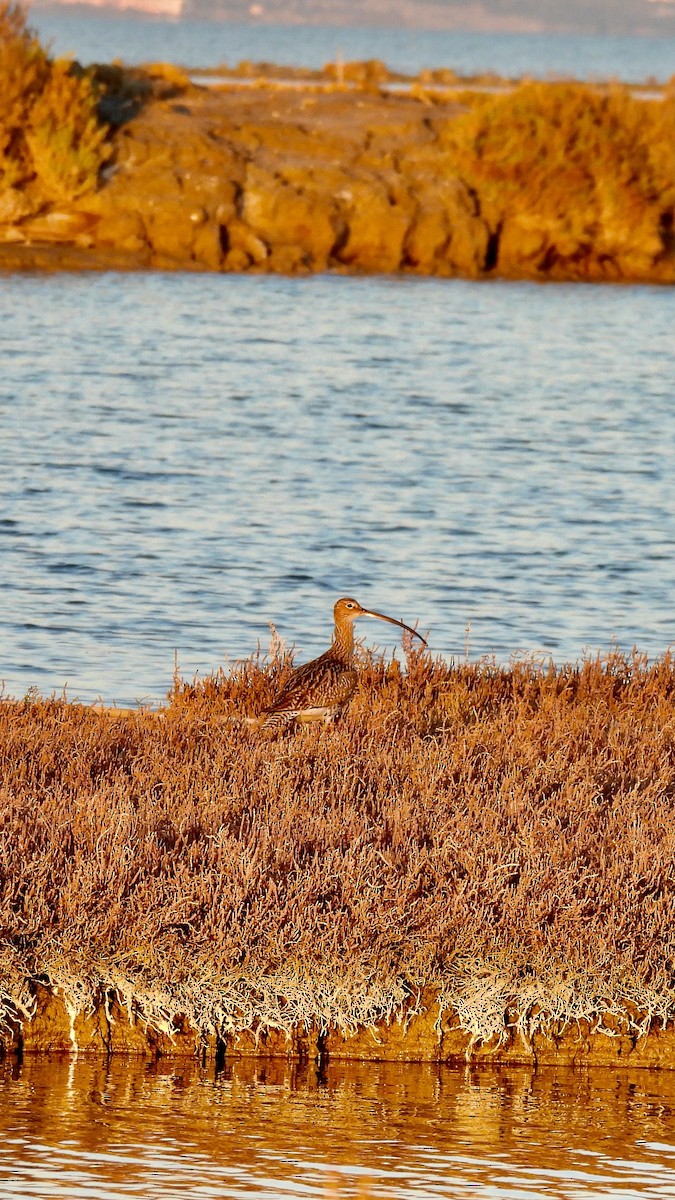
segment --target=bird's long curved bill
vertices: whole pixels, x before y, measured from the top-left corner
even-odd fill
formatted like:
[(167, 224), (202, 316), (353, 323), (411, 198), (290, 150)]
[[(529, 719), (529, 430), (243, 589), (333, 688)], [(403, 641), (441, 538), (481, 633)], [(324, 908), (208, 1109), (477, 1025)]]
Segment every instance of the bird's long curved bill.
[(378, 612), (370, 610), (365, 610), (359, 615), (372, 617), (398, 626), (407, 631), (412, 635), (420, 640), (425, 647), (428, 642), (415, 630), (401, 621), (390, 617)]

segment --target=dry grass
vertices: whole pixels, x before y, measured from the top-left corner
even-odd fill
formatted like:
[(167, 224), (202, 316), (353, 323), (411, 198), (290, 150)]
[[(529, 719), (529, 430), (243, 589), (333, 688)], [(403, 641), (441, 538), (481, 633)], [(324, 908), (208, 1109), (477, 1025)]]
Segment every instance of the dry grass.
[(30, 1008), (30, 979), (46, 977), (63, 989), (73, 1009), (90, 1007), (107, 989), (160, 1029), (180, 1011), (205, 1032), (307, 1023), (353, 1028), (389, 1014), (425, 985), (435, 985), (477, 1039), (501, 1034), (507, 1021), (531, 1028), (548, 1014), (564, 1021), (627, 1010), (638, 1024), (675, 1015), (675, 667), (669, 656), (654, 664), (620, 654), (551, 671), (524, 662), (505, 671), (488, 664), (452, 666), (411, 653), (406, 671), (369, 657), (349, 713), (333, 728), (304, 727), (283, 734), (262, 735), (237, 720), (260, 710), (289, 662), (282, 656), (192, 685), (177, 683), (164, 717), (142, 711), (126, 716), (36, 697), (0, 703), (0, 969), (7, 1006)]

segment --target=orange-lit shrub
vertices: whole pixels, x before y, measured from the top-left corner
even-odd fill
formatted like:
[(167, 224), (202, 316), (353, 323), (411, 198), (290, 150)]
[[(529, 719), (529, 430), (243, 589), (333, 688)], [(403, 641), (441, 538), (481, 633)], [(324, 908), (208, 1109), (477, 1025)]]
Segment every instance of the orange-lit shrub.
[(481, 209), (495, 228), (513, 220), (518, 225), (523, 249), (530, 230), (534, 256), (540, 251), (554, 260), (590, 252), (600, 257), (621, 252), (628, 263), (634, 249), (635, 265), (648, 264), (668, 246), (675, 199), (675, 101), (672, 96), (657, 100), (637, 99), (621, 86), (606, 90), (579, 84), (526, 83), (505, 94), (476, 99), (470, 111), (446, 125), (443, 136), (461, 175), (478, 195)]
[(73, 199), (96, 187), (100, 166), (107, 156), (106, 132), (97, 118), (95, 92), (90, 78), (67, 61), (50, 59), (27, 24), (25, 16), (18, 4), (2, 3), (0, 7), (0, 210), (7, 220), (34, 211), (46, 202)]

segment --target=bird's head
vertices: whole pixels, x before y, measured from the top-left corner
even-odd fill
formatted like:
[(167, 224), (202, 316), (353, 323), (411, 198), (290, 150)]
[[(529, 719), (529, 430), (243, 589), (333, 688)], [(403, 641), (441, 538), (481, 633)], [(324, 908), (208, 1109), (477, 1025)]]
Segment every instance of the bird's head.
[(346, 597), (338, 600), (334, 607), (334, 616), (336, 627), (341, 628), (352, 623), (356, 619), (363, 616), (375, 618), (399, 626), (421, 641), (426, 646), (426, 640), (415, 630), (401, 621), (390, 617), (376, 611), (363, 608), (354, 598)]
[(367, 615), (362, 606), (353, 598), (345, 597), (338, 600), (334, 606), (334, 618), (337, 623), (351, 623), (357, 618), (362, 615)]

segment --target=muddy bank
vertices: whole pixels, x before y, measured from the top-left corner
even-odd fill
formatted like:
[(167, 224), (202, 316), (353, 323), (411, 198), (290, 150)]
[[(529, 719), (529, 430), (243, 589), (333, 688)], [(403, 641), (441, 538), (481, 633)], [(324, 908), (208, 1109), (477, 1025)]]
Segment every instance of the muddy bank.
[(607, 1015), (602, 1021), (552, 1022), (527, 1034), (512, 1027), (506, 1037), (476, 1044), (469, 1031), (461, 1027), (458, 1013), (444, 1007), (433, 989), (401, 1009), (391, 1019), (354, 1031), (332, 1029), (324, 1033), (312, 1026), (298, 1025), (287, 1030), (257, 1028), (204, 1036), (179, 1015), (161, 1030), (148, 1024), (140, 1011), (127, 1011), (115, 996), (103, 998), (93, 1010), (76, 1012), (58, 991), (36, 983), (33, 989), (33, 1015), (11, 1018), (0, 1033), (0, 1050), (6, 1054), (77, 1053), (134, 1054), (150, 1058), (179, 1057), (236, 1059), (262, 1057), (296, 1061), (443, 1062), (485, 1061), (507, 1064), (571, 1066), (603, 1066), (675, 1069), (675, 1024), (656, 1024), (642, 1037), (633, 1023)]
[(574, 85), (529, 85), (492, 98), (473, 91), (413, 83), (399, 91), (367, 77), (358, 84), (260, 78), (253, 87), (235, 79), (205, 88), (170, 67), (133, 75), (101, 67), (103, 117), (111, 123), (111, 152), (95, 192), (26, 213), (18, 195), (0, 206), (0, 269), (164, 269), (301, 274), (328, 270), (353, 273), (398, 272), (442, 276), (675, 282), (675, 186), (668, 186), (672, 97), (641, 101), (630, 94)]

